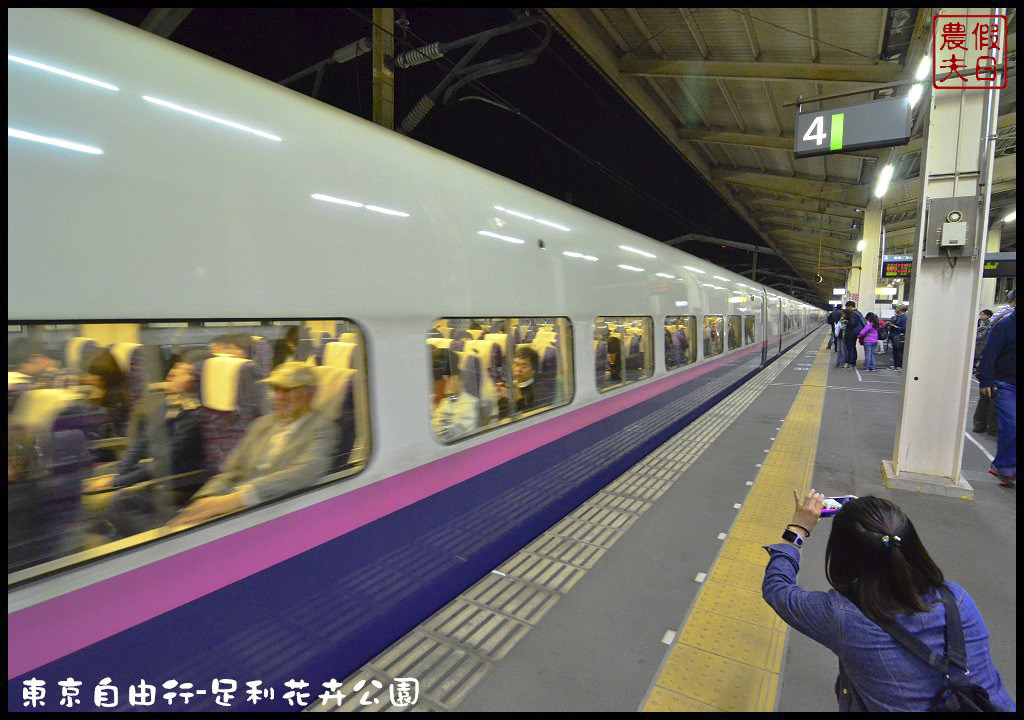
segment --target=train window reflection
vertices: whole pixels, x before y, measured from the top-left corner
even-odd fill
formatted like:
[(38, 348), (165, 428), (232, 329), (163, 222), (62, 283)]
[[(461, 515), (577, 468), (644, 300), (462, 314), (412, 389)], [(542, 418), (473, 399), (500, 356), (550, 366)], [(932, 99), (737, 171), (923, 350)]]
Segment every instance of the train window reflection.
[(653, 319), (646, 317), (601, 317), (596, 318), (594, 341), (596, 360), (596, 382), (598, 390), (602, 392), (649, 377), (653, 374)]
[(756, 338), (755, 318), (751, 315), (747, 315), (743, 317), (744, 323), (744, 328), (745, 340), (744, 344), (751, 344), (755, 342)]
[(740, 315), (730, 315), (728, 318), (728, 350), (736, 349), (742, 346), (742, 319)]
[(721, 354), (724, 350), (724, 318), (720, 315), (705, 315), (703, 323), (703, 344), (704, 358), (708, 358)]
[(8, 326), (8, 505), (9, 509), (8, 570), (14, 572), (72, 555), (84, 560), (101, 554), (128, 537), (142, 542), (356, 473), (364, 467), (371, 450), (364, 339), (358, 325), (348, 320), (288, 321), (212, 321), (54, 325), (23, 323)]
[(695, 362), (697, 351), (695, 339), (696, 335), (696, 317), (691, 315), (685, 316), (668, 316), (665, 320), (665, 335), (664, 339), (666, 368), (670, 370)]
[(571, 402), (574, 390), (571, 324), (567, 318), (442, 318), (433, 324), (426, 340), (431, 371), (431, 425), (434, 435), (440, 442), (448, 444), (490, 429), (518, 421)]

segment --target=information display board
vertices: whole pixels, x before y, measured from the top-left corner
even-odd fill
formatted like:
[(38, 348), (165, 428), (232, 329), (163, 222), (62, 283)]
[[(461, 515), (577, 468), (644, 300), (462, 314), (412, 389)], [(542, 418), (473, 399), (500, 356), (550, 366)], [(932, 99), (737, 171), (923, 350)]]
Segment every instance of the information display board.
[(911, 276), (912, 264), (913, 256), (907, 256), (883, 255), (880, 276), (883, 278), (902, 278)]

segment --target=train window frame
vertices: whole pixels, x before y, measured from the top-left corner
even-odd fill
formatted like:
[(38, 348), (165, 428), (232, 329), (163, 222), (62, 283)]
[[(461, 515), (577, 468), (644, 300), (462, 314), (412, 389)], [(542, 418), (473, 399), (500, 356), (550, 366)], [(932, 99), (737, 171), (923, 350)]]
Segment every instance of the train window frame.
[(678, 325), (680, 319), (689, 320), (688, 330), (690, 330), (690, 335), (686, 338), (688, 342), (688, 346), (684, 356), (691, 358), (683, 362), (669, 364), (669, 350), (667, 345), (665, 349), (665, 366), (667, 372), (674, 372), (690, 365), (696, 364), (699, 358), (698, 354), (697, 343), (695, 342), (697, 329), (697, 315), (666, 315), (664, 319), (663, 326), (665, 328), (673, 327)]
[[(67, 341), (46, 342), (42, 336), (50, 330), (64, 332), (69, 328), (115, 355), (114, 344), (131, 342), (126, 338), (133, 327), (145, 361), (140, 363), (138, 397), (131, 407), (132, 413), (144, 414), (150, 409), (146, 403), (153, 392), (166, 385), (157, 374), (181, 362), (181, 357), (190, 351), (208, 348), (212, 340), (235, 329), (267, 342), (271, 356), (261, 349), (259, 359), (251, 357), (245, 359), (263, 364), (258, 374), (274, 372), (273, 353), (275, 340), (265, 334), (256, 335), (254, 330), (279, 331), (278, 326), (334, 323), (334, 327), (357, 333), (358, 355), (349, 355), (349, 362), (356, 363), (361, 380), (347, 387), (352, 393), (352, 448), (348, 450), (346, 464), (334, 466), (340, 456), (332, 455), (326, 460), (331, 469), (299, 488), (285, 490), (265, 500), (252, 502), (256, 495), (243, 493), (241, 506), (227, 512), (204, 518), (194, 523), (172, 526), (167, 524), (197, 499), (194, 494), (179, 505), (175, 503), (170, 516), (150, 527), (113, 538), (95, 532), (118, 492), (135, 488), (153, 495), (145, 488), (175, 488), (195, 473), (175, 474), (142, 480), (127, 486), (91, 491), (87, 485), (104, 477), (103, 469), (114, 470), (123, 459), (134, 436), (129, 434), (106, 440), (87, 442), (88, 451), (124, 449), (121, 455), (106, 463), (91, 462), (77, 490), (79, 506), (68, 539), (59, 534), (53, 544), (61, 549), (53, 556), (30, 557), (11, 566), (11, 531), (9, 527), (9, 586), (61, 571), (108, 559), (125, 552), (180, 537), (181, 533), (204, 529), (227, 520), (235, 520), (304, 494), (320, 491), (329, 486), (352, 479), (364, 473), (372, 463), (374, 448), (374, 409), (371, 405), (371, 379), (368, 372), (369, 336), (365, 325), (351, 317), (290, 317), (274, 316), (269, 318), (141, 318), (116, 319), (8, 320), (9, 342), (14, 334), (40, 344), (46, 356), (61, 354), (61, 366), (69, 359), (66, 354), (53, 352), (53, 347), (64, 345)], [(173, 329), (202, 333), (202, 339), (193, 338), (169, 344), (178, 351), (165, 358), (160, 351), (164, 343), (154, 340), (149, 331)], [(274, 412), (271, 402), (254, 389), (251, 396), (258, 411), (235, 440), (229, 452), (233, 452), (247, 435), (252, 423)], [(51, 421), (50, 430), (35, 430), (34, 426), (24, 428), (26, 438), (57, 433)], [(204, 468), (205, 475), (193, 478), (202, 488), (221, 472)], [(127, 373), (123, 370), (125, 359), (115, 356), (125, 376), (136, 371), (133, 349)], [(331, 441), (342, 441), (340, 408), (339, 416), (329, 421), (338, 433)], [(197, 386), (195, 394), (199, 401), (190, 407), (203, 409), (201, 391)], [(95, 332), (97, 328), (106, 328), (105, 333), (92, 338), (86, 332)], [(75, 369), (81, 381), (83, 369), (60, 368), (68, 373)], [(10, 333), (11, 326), (21, 326), (21, 333)], [(114, 338), (120, 332), (122, 338), (102, 343), (97, 341)], [(74, 551), (65, 550), (70, 541), (75, 543)], [(316, 404), (322, 399), (314, 394), (312, 402)], [(269, 398), (269, 385), (258, 385), (265, 389)], [(107, 500), (101, 507), (96, 498)]]
[[(643, 333), (645, 348), (640, 349), (643, 359), (640, 369), (641, 375), (634, 379), (627, 379), (626, 375), (629, 371), (629, 367), (626, 363), (626, 358), (623, 358), (622, 379), (602, 387), (597, 373), (607, 371), (607, 367), (600, 371), (595, 367), (595, 387), (598, 393), (602, 394), (651, 379), (654, 374), (654, 317), (641, 315), (619, 316), (600, 315), (595, 318), (593, 326), (593, 332), (595, 352), (598, 344), (597, 335), (599, 331), (599, 326), (604, 325), (608, 330), (608, 322), (612, 321), (616, 323), (616, 328), (620, 325), (639, 320), (645, 323), (646, 332)], [(608, 332), (607, 337), (611, 336), (612, 332)]]
[[(726, 353), (726, 339), (725, 335), (726, 327), (725, 314), (720, 314), (712, 313), (703, 315), (702, 326), (702, 359), (707, 359), (721, 355)], [(708, 352), (708, 347), (709, 339), (707, 335), (708, 329), (708, 318), (718, 318), (721, 322), (721, 343), (722, 349), (716, 352)]]
[[(535, 334), (531, 339), (531, 346), (536, 339), (536, 328), (559, 324), (556, 349), (556, 367), (553, 377), (543, 378), (552, 384), (546, 388), (552, 390), (554, 403), (522, 411), (506, 403), (497, 405), (499, 413), (496, 420), (448, 441), (443, 440), (434, 429), (434, 413), (436, 408), (437, 388), (433, 387), (433, 351), (427, 350), (428, 381), (431, 385), (428, 395), (427, 427), (433, 440), (442, 447), (449, 447), (500, 430), (505, 429), (542, 414), (571, 406), (576, 397), (575, 355), (574, 351), (575, 329), (569, 316), (551, 315), (543, 316), (521, 315), (478, 316), (441, 316), (431, 321), (426, 334), (426, 348), (432, 347), (431, 339), (455, 341), (465, 339), (454, 336), (464, 328), (449, 326), (449, 320), (457, 323), (485, 321), (490, 323), (505, 322), (505, 345), (502, 349), (503, 359), (501, 381), (507, 389), (515, 386), (513, 362), (516, 350), (525, 343), (516, 343), (522, 322), (528, 321)], [(483, 330), (476, 339), (485, 339), (487, 332)], [(544, 357), (538, 354), (538, 365), (544, 363)], [(508, 414), (505, 418), (500, 415), (502, 406)], [(484, 402), (478, 394), (478, 408)], [(535, 372), (535, 379), (542, 370), (539, 366)], [(439, 333), (442, 337), (430, 336), (433, 332)], [(442, 361), (446, 368), (450, 359)], [(498, 382), (492, 382), (497, 390)], [(494, 381), (493, 373), (487, 372)]]

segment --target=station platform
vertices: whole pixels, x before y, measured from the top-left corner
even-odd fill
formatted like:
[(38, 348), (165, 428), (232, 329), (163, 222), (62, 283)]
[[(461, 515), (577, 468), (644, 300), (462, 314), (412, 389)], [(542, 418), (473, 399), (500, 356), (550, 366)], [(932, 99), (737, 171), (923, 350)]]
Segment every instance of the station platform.
[[(414, 711), (652, 711), (837, 711), (834, 686), (839, 664), (830, 651), (783, 624), (762, 599), (760, 589), (768, 556), (760, 546), (776, 542), (793, 512), (792, 491), (813, 488), (828, 495), (875, 495), (897, 503), (914, 523), (926, 548), (947, 578), (964, 586), (972, 595), (990, 631), (992, 657), (1011, 696), (1016, 700), (1016, 490), (1001, 487), (986, 470), (995, 451), (995, 437), (971, 434), (965, 444), (963, 471), (975, 491), (973, 500), (885, 488), (880, 463), (892, 457), (902, 375), (888, 368), (889, 355), (877, 355), (878, 371), (836, 368), (823, 329), (799, 344), (441, 610), (343, 682), (369, 692), (349, 695), (336, 711), (393, 711), (385, 690), (395, 678), (416, 678), (420, 688)], [(829, 520), (824, 518), (803, 548), (799, 584), (808, 590), (829, 590), (823, 568)]]

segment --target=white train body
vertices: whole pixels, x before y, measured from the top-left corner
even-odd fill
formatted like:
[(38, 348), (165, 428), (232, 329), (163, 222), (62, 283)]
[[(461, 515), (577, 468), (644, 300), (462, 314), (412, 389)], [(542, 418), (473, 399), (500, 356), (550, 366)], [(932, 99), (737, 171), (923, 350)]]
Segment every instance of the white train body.
[[(745, 278), (253, 75), (87, 10), (9, 9), (8, 55), (105, 83), (106, 87), (14, 60), (8, 63), (9, 128), (8, 155), (8, 313), (10, 322), (144, 322), (187, 319), (350, 318), (365, 335), (372, 449), (370, 460), (360, 474), (204, 527), (12, 588), (10, 610), (15, 615), (197, 548), (408, 471), (449, 458), (671, 377), (658, 339), (666, 316), (746, 314), (756, 317), (756, 339), (765, 360), (778, 355), (784, 334), (787, 346), (822, 321), (824, 312)], [(435, 320), (447, 317), (566, 317), (572, 323), (576, 391), (570, 404), (448, 447), (431, 435), (426, 399), (432, 389), (424, 364), (423, 339)], [(592, 329), (598, 316), (652, 317), (655, 331), (654, 376), (610, 393), (597, 392)], [(32, 662), (15, 662), (9, 678), (66, 657), (64, 649)], [(31, 140), (24, 133), (81, 144), (86, 151)], [(782, 332), (781, 314), (800, 318), (796, 334)]]

